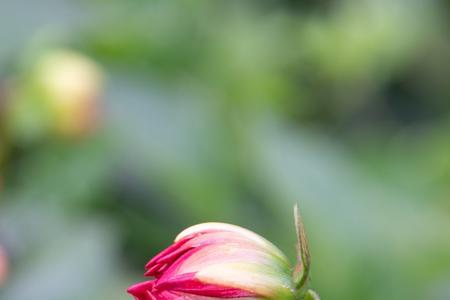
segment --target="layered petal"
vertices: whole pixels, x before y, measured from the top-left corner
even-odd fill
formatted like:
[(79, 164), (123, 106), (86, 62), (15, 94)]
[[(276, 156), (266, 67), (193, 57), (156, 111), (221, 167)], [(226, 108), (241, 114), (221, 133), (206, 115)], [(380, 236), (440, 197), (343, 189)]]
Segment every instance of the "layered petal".
[(267, 240), (259, 235), (249, 230), (235, 225), (223, 223), (211, 222), (191, 226), (183, 231), (176, 237), (175, 242), (176, 242), (192, 235), (200, 234), (204, 234), (210, 232), (229, 232), (253, 242), (263, 248), (270, 252), (281, 260), (288, 264), (289, 264), (288, 260), (286, 257), (277, 247)]
[(289, 270), (282, 265), (269, 253), (263, 251), (250, 243), (246, 244), (221, 243), (208, 245), (192, 249), (184, 254), (176, 263), (171, 266), (157, 282), (157, 287), (162, 286), (170, 286), (171, 282), (178, 281), (180, 277), (187, 274), (191, 275), (198, 281), (206, 285), (216, 285), (239, 289), (246, 292), (250, 295), (254, 295), (262, 297), (273, 297), (279, 294), (287, 294), (291, 293), (291, 288)]
[(155, 281), (151, 280), (133, 285), (127, 289), (127, 292), (134, 296), (136, 300), (153, 300), (156, 298), (150, 293), (152, 293)]
[(147, 263), (145, 276), (153, 276), (155, 280), (133, 286), (128, 290), (137, 300), (162, 299), (196, 299), (203, 300), (224, 298), (231, 299), (292, 298), (293, 290), (290, 278), (290, 268), (287, 260), (283, 253), (271, 243), (253, 232), (237, 226), (219, 223), (205, 223), (188, 228), (179, 234), (172, 245), (157, 255)]

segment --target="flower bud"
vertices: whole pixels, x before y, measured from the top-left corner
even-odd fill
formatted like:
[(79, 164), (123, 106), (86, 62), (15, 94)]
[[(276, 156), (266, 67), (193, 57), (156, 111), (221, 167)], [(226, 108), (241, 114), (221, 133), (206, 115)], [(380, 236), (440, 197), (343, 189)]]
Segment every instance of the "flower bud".
[(0, 245), (0, 285), (1, 287), (6, 279), (8, 271), (8, 262), (6, 253), (4, 249)]
[(295, 293), (291, 277), (291, 271), (289, 263), (284, 254), (274, 245), (260, 236), (246, 229), (233, 225), (221, 223), (204, 223), (187, 228), (176, 237), (174, 244), (157, 255), (147, 263), (145, 276), (150, 276), (154, 279), (131, 286), (127, 291), (138, 300), (163, 300), (179, 299), (202, 300), (217, 298), (274, 299), (294, 299)]
[(97, 64), (90, 59), (78, 53), (66, 50), (57, 50), (47, 54), (40, 59), (36, 67), (35, 74), (36, 86), (41, 94), (43, 100), (49, 109), (54, 129), (57, 133), (68, 136), (76, 136), (82, 134), (91, 129), (96, 120), (97, 106), (102, 87), (102, 74)]

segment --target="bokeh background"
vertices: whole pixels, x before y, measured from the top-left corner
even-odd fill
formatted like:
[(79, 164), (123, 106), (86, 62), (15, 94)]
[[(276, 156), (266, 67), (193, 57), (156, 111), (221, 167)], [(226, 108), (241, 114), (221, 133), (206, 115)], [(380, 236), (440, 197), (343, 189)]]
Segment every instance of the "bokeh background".
[(74, 0), (0, 0), (0, 299), (5, 300), (38, 300), (131, 299), (124, 291), (131, 283), (142, 281), (143, 266), (151, 256), (170, 244), (175, 235), (186, 226), (205, 221), (231, 222), (252, 229), (273, 241), (295, 261), (292, 208), (295, 201), (300, 204), (312, 248), (312, 285), (324, 299), (387, 300), (450, 300), (450, 1), (429, 0), (262, 0), (258, 1)]

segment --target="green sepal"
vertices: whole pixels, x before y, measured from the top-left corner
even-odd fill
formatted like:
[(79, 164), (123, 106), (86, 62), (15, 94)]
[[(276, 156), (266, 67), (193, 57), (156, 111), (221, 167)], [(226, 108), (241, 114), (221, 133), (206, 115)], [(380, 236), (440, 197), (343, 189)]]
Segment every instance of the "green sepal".
[(301, 300), (320, 300), (319, 296), (314, 290), (308, 289), (308, 285), (310, 277), (311, 259), (308, 242), (304, 226), (299, 209), (297, 203), (294, 207), (294, 212), (295, 224), (297, 239), (297, 262), (293, 271), (292, 277), (294, 285), (296, 292), (295, 298)]
[(304, 289), (309, 277), (310, 270), (311, 260), (307, 238), (302, 219), (297, 204), (295, 204), (294, 209), (295, 226), (296, 230), (297, 240), (297, 262), (294, 269), (293, 274), (293, 282), (296, 290), (300, 290)]
[(314, 291), (310, 289), (305, 293), (305, 295), (303, 299), (306, 300), (320, 300), (320, 298), (318, 294)]

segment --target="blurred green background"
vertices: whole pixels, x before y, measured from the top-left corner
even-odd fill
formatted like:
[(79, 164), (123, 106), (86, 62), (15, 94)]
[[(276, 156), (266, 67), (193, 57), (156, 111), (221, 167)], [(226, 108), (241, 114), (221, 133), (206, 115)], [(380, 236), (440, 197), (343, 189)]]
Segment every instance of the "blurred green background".
[[(0, 250), (0, 300), (44, 300), (131, 299), (124, 291), (131, 284), (142, 280), (143, 266), (152, 256), (170, 244), (180, 229), (204, 221), (224, 221), (247, 227), (273, 241), (295, 261), (292, 206), (299, 202), (310, 241), (312, 256), (312, 284), (323, 299), (394, 300), (450, 300), (450, 1), (441, 0), (296, 0), (224, 1), (83, 0), (0, 0)], [(2, 257), (8, 259), (7, 273)]]

